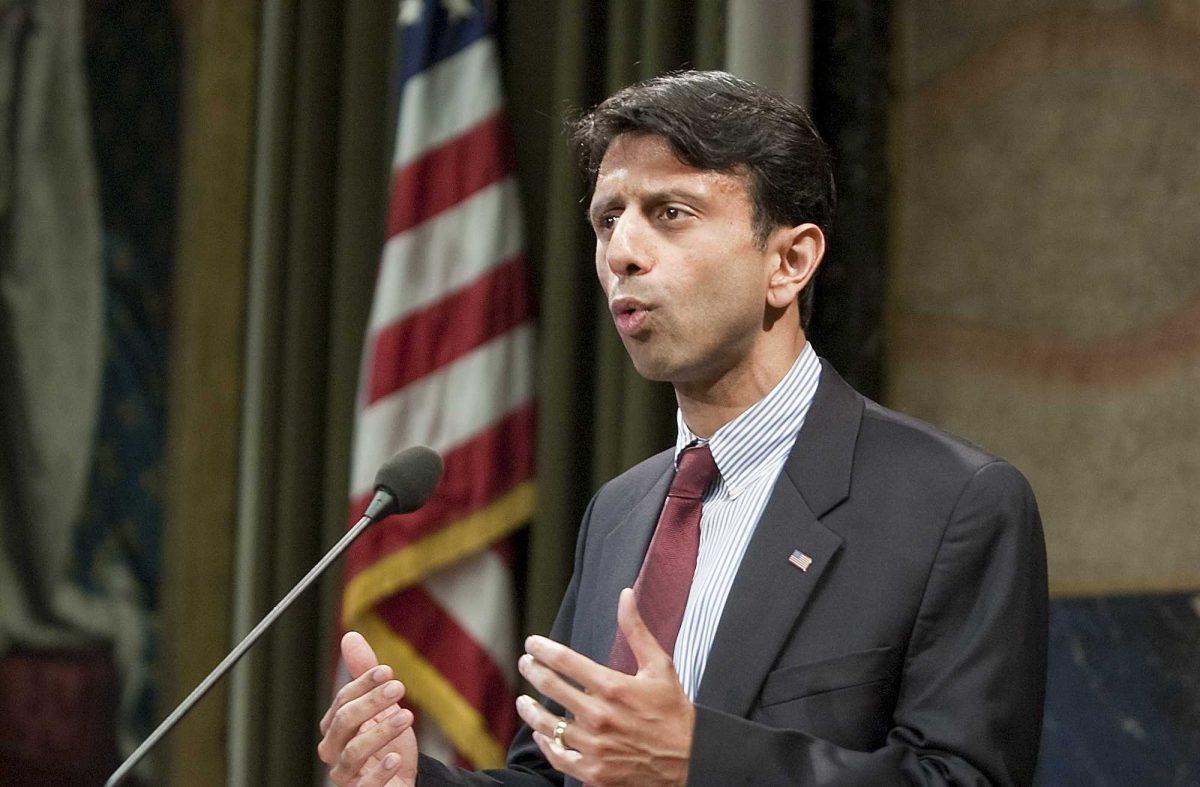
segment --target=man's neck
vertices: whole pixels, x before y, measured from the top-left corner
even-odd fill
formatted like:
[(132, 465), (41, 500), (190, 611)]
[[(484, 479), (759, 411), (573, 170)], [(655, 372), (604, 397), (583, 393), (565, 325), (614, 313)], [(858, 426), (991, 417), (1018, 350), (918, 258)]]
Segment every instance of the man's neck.
[(795, 342), (775, 352), (763, 352), (760, 357), (748, 358), (713, 382), (697, 383), (678, 383), (674, 385), (677, 401), (684, 420), (691, 432), (698, 437), (709, 439), (720, 428), (747, 410), (777, 386), (798, 358), (806, 343), (804, 332), (799, 330)]

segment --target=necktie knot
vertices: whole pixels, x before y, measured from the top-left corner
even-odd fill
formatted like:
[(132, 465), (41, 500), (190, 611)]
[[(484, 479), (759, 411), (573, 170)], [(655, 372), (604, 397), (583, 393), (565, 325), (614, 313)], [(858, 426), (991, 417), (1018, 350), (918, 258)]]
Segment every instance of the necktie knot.
[(667, 495), (674, 497), (701, 499), (705, 490), (718, 475), (718, 470), (708, 444), (700, 444), (688, 448), (681, 452), (678, 462), (676, 473)]

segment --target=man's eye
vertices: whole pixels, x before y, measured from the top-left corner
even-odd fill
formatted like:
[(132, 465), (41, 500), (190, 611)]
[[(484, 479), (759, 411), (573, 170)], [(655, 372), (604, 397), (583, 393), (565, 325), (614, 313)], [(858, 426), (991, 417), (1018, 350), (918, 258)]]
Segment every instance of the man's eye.
[(611, 230), (615, 226), (616, 220), (616, 216), (603, 216), (600, 223), (602, 227), (607, 230)]
[(664, 218), (673, 221), (679, 218), (681, 214), (679, 208), (670, 207), (664, 208), (663, 214)]

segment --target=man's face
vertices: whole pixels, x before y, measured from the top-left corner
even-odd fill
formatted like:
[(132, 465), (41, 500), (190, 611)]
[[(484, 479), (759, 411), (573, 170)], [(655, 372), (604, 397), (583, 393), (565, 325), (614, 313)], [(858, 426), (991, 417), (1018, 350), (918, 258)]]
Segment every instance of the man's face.
[(762, 333), (772, 255), (756, 247), (747, 179), (739, 175), (697, 170), (681, 162), (661, 136), (625, 133), (610, 143), (601, 164), (588, 216), (597, 235), (595, 266), (621, 338), (638, 372), (648, 379), (709, 386), (738, 365), (748, 362)]

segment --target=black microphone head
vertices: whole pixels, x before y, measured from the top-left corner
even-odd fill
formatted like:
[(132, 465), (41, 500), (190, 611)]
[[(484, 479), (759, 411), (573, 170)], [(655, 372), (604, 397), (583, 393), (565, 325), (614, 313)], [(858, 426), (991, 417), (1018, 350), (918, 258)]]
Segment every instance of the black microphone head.
[(385, 490), (395, 498), (395, 513), (408, 513), (421, 508), (433, 493), (443, 474), (443, 461), (437, 452), (425, 446), (413, 446), (397, 453), (380, 467), (375, 478), (375, 490)]

